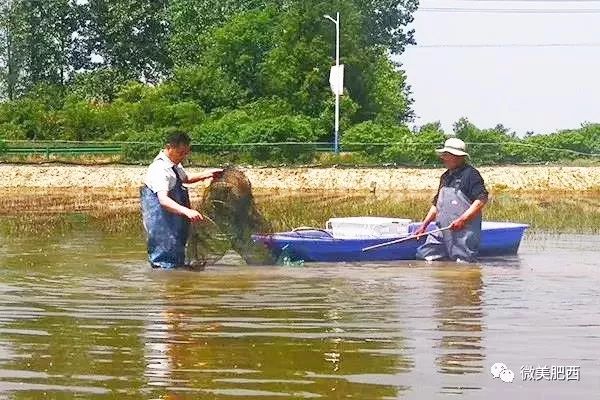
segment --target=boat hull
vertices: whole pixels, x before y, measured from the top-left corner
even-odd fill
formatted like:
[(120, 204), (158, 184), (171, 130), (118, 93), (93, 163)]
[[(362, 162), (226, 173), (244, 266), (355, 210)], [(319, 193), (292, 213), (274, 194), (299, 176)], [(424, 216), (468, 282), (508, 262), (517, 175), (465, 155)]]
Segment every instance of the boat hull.
[[(271, 252), (275, 258), (280, 257), (285, 248), (285, 253), (292, 261), (301, 260), (308, 262), (349, 262), (374, 261), (415, 260), (417, 250), (425, 241), (425, 236), (418, 240), (415, 239), (363, 252), (363, 248), (391, 241), (398, 238), (371, 238), (339, 239), (333, 238), (330, 231), (315, 229), (279, 233), (268, 235), (255, 235), (254, 240), (265, 245)], [(485, 221), (482, 225), (482, 231), (479, 255), (483, 257), (517, 254), (524, 233), (529, 225), (510, 223)], [(418, 224), (410, 224), (409, 233), (413, 232), (418, 228)], [(436, 229), (433, 224), (430, 229)]]

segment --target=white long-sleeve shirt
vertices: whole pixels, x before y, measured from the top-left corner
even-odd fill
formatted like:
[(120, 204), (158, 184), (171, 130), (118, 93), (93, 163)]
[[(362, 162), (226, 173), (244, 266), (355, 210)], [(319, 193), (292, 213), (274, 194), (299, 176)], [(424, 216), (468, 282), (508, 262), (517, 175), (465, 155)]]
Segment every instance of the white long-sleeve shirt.
[[(175, 165), (162, 149), (150, 165), (144, 179), (144, 184), (154, 192), (157, 193), (163, 191), (169, 191), (173, 189), (177, 180), (173, 167)], [(178, 164), (175, 169), (176, 169), (179, 176), (182, 181), (187, 181), (187, 174), (182, 165)]]

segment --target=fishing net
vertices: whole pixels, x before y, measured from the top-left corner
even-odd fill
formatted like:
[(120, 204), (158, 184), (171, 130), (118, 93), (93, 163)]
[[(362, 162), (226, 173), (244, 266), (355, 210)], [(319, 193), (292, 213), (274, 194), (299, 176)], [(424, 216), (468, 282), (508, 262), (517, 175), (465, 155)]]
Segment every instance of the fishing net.
[(257, 207), (252, 192), (251, 183), (242, 171), (232, 167), (227, 167), (221, 175), (214, 179), (204, 193), (199, 209), (202, 214), (207, 217), (205, 222), (191, 225), (186, 254), (187, 260), (194, 266), (200, 267), (213, 264), (223, 257), (227, 251), (232, 250), (236, 252), (250, 265), (260, 265), (271, 264), (275, 261), (268, 250), (262, 244), (253, 242), (252, 235), (257, 233), (262, 234), (272, 233), (271, 224), (262, 216)]

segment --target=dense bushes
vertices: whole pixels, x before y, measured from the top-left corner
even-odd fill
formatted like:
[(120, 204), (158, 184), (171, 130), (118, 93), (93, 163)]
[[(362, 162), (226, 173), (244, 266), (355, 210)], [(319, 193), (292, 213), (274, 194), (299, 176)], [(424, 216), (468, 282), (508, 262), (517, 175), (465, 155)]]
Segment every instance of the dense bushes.
[(273, 146), (255, 145), (246, 146), (245, 152), (249, 155), (251, 160), (256, 160), (260, 162), (269, 161), (281, 161), (310, 162), (314, 158), (315, 146), (310, 143), (315, 141), (318, 135), (314, 127), (316, 123), (309, 118), (296, 116), (281, 116), (250, 123), (245, 125), (241, 131), (240, 136), (242, 143), (279, 143)]
[(122, 155), (125, 161), (147, 161), (153, 158), (163, 146), (164, 140), (168, 132), (164, 130), (156, 130), (143, 132), (129, 131), (124, 131), (114, 136), (119, 141), (126, 142), (128, 143), (122, 145)]
[[(326, 150), (329, 146), (316, 143), (332, 137), (323, 119), (294, 114), (291, 105), (280, 99), (267, 99), (247, 104), (235, 110), (219, 109), (207, 116), (194, 101), (173, 102), (154, 88), (127, 86), (112, 103), (93, 103), (67, 98), (61, 110), (52, 109), (38, 100), (22, 99), (17, 102), (0, 104), (0, 152), (24, 139), (32, 145), (41, 140), (104, 141), (122, 143), (122, 160), (139, 162), (150, 161), (161, 147), (167, 132), (174, 127), (182, 127), (190, 132), (193, 140), (194, 157), (204, 163), (242, 162), (249, 164), (309, 163), (390, 164), (413, 166), (440, 165), (434, 150), (442, 145), (446, 137), (438, 123), (424, 125), (417, 130), (411, 130), (405, 125), (368, 121), (353, 125), (341, 134), (342, 157), (337, 159), (318, 156), (317, 150)], [(598, 161), (600, 152), (600, 124), (587, 124), (576, 130), (561, 131), (546, 135), (530, 135), (518, 137), (500, 125), (490, 129), (480, 129), (463, 118), (455, 124), (454, 134), (468, 143), (472, 161), (477, 165), (564, 162), (588, 158)]]
[(358, 151), (368, 160), (374, 163), (392, 163), (402, 165), (415, 165), (419, 166), (432, 165), (438, 161), (434, 151), (445, 139), (444, 133), (438, 124), (426, 124), (416, 132), (411, 131), (405, 126), (383, 125), (372, 122), (367, 122), (355, 126), (344, 135), (342, 143), (344, 150)]
[[(468, 150), (473, 162), (479, 165), (486, 165), (528, 163), (559, 162), (585, 158), (598, 159), (600, 154), (600, 124), (588, 124), (577, 130), (562, 131), (547, 135), (529, 135), (521, 139), (501, 125), (491, 129), (480, 129), (464, 118), (455, 124), (454, 134), (469, 144)], [(406, 126), (384, 125), (370, 121), (353, 126), (343, 135), (342, 146), (343, 151), (358, 152), (365, 161), (372, 163), (393, 163), (401, 165), (427, 166), (439, 163), (434, 150), (442, 145), (446, 137), (438, 123), (424, 125), (418, 131), (410, 131)]]

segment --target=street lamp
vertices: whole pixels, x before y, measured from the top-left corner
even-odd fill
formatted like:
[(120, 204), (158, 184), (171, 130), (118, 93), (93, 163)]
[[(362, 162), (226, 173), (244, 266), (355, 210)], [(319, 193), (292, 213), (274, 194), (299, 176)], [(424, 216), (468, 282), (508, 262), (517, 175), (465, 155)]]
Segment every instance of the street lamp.
[[(340, 103), (340, 93), (336, 89), (335, 94), (335, 123), (334, 146), (335, 155), (339, 154), (339, 125)], [(330, 20), (335, 24), (336, 28), (336, 70), (338, 74), (340, 70), (339, 68), (340, 64), (339, 54), (340, 46), (340, 16), (338, 11), (336, 20), (329, 15), (324, 15), (324, 17)], [(343, 87), (343, 78), (342, 80), (342, 89)]]

